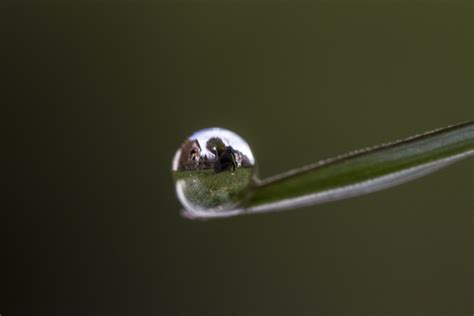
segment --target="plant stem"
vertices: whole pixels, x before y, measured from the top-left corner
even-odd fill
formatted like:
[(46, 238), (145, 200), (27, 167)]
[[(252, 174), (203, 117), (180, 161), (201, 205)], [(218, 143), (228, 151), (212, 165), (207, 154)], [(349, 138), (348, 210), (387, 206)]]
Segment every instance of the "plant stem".
[(398, 141), (351, 152), (337, 157), (328, 159), (275, 176), (261, 181), (256, 180), (247, 197), (238, 209), (212, 212), (200, 211), (193, 212), (184, 210), (183, 215), (190, 218), (208, 219), (212, 218), (277, 211), (324, 203), (366, 194), (397, 185), (428, 174), (468, 157), (474, 156), (474, 121), (467, 122), (438, 129)]

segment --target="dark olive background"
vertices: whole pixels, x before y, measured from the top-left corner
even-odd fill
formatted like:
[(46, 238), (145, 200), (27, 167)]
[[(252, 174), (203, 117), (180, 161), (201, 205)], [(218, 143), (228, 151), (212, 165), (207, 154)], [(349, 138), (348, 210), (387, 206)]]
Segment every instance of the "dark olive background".
[(353, 199), (287, 212), (203, 222), (181, 219), (170, 173), (171, 158), (183, 139), (199, 128), (222, 126), (241, 134), (253, 148), (262, 177), (358, 148), (400, 138), (473, 118), (473, 1), (372, 1), (258, 4), (236, 2), (220, 3), (203, 1), (161, 4), (149, 3), (28, 4), (2, 3), (0, 21), (3, 124), (4, 168), (7, 199), (1, 209), (1, 233), (0, 312), (2, 316), (27, 315), (470, 315), (473, 311), (473, 160), (465, 161), (437, 173), (393, 189)]

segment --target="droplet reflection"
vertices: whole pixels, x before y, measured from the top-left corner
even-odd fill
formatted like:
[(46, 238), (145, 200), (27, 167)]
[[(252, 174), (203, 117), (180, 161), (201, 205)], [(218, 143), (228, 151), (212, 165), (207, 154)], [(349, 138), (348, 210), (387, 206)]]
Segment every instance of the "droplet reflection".
[(172, 170), (175, 181), (177, 194), (179, 199), (188, 212), (213, 211), (223, 211), (235, 208), (245, 197), (253, 177), (255, 161), (249, 146), (240, 136), (228, 130), (220, 128), (208, 128), (196, 132), (184, 141), (176, 153), (172, 165)]

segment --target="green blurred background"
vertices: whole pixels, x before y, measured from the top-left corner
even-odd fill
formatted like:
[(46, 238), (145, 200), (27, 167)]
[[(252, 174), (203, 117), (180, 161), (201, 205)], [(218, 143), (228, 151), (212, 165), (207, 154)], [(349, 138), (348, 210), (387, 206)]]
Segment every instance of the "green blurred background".
[(38, 315), (470, 315), (473, 311), (473, 161), (465, 161), (432, 175), (386, 191), (349, 200), (280, 213), (202, 222), (181, 219), (170, 173), (171, 157), (184, 138), (198, 129), (214, 126), (229, 128), (244, 137), (253, 149), (262, 177), (355, 149), (403, 137), (473, 118), (473, 1), (370, 1), (261, 4), (202, 1), (160, 4), (149, 2), (66, 4), (0, 3), (3, 134), (7, 199), (0, 213), (2, 257), (0, 310), (1, 316)]

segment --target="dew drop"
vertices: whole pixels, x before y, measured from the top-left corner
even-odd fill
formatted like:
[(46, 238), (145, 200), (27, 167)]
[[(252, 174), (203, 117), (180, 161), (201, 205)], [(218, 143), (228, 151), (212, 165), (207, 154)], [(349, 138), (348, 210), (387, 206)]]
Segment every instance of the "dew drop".
[(222, 212), (236, 208), (245, 198), (251, 185), (255, 170), (255, 160), (249, 145), (238, 135), (231, 131), (220, 128), (208, 128), (197, 131), (185, 140), (175, 154), (172, 164), (172, 171), (175, 182), (177, 195), (180, 201), (188, 212)]

